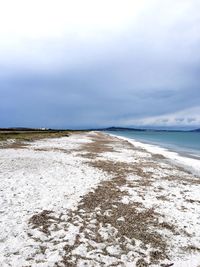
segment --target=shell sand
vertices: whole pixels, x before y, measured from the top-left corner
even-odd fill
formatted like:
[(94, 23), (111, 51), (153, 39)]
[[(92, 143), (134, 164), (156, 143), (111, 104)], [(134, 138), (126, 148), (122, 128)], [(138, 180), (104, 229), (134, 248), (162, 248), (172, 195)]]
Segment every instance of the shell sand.
[(0, 198), (1, 202), (0, 253), (0, 261), (3, 266), (139, 266), (192, 266), (197, 267), (200, 263), (200, 178), (181, 168), (173, 165), (162, 155), (151, 153), (137, 147), (125, 140), (97, 132), (86, 132), (84, 133), (69, 133), (68, 137), (38, 140), (33, 142), (21, 141), (18, 145), (4, 144), (0, 150), (0, 171), (1, 185)]

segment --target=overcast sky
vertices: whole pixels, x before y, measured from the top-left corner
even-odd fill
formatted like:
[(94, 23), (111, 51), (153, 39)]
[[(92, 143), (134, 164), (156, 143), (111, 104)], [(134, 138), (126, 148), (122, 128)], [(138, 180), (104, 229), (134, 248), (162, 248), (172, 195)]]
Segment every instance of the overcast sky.
[(194, 0), (72, 0), (0, 0), (0, 127), (24, 126), (29, 127), (85, 128), (90, 127), (121, 126), (154, 127), (186, 127), (193, 128), (200, 127), (200, 0)]

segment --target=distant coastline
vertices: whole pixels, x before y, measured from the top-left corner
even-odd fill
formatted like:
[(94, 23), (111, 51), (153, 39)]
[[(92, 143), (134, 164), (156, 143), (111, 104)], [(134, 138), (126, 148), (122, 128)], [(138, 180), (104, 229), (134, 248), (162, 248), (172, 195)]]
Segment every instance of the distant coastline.
[(145, 131), (162, 132), (200, 132), (200, 128), (190, 130), (186, 129), (185, 130), (177, 129), (162, 129), (156, 128), (158, 129), (148, 128), (141, 128), (123, 127), (117, 127), (113, 126), (111, 127), (93, 128), (94, 127), (88, 128), (79, 128), (75, 129), (67, 128), (47, 128), (43, 127), (39, 128), (18, 127), (12, 127), (4, 128), (0, 128), (0, 131), (50, 131), (54, 132), (61, 131), (136, 131), (141, 132)]
[(200, 128), (195, 129), (191, 130), (181, 130), (165, 129), (156, 129), (148, 128), (150, 129), (144, 128), (137, 128), (121, 127), (109, 127), (102, 130), (111, 131), (128, 131), (126, 130), (131, 131), (145, 131), (162, 132), (200, 132)]

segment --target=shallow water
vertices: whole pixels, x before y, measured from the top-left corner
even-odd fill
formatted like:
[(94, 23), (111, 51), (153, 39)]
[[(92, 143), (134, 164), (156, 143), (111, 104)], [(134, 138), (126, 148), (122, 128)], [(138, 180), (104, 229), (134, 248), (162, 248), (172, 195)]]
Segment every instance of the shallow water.
[(160, 146), (179, 153), (180, 154), (191, 157), (200, 159), (200, 133), (196, 132), (175, 132), (153, 131), (140, 131), (125, 130), (121, 131), (109, 131), (109, 133), (125, 137), (146, 143), (148, 143)]

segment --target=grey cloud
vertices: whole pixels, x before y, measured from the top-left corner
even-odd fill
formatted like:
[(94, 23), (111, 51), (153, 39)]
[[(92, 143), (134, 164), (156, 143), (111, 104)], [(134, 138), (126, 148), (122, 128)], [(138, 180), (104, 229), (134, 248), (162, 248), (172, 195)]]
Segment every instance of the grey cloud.
[(179, 122), (183, 122), (184, 120), (184, 118), (175, 118), (175, 121)]
[(196, 118), (187, 118), (188, 123), (192, 123), (196, 121)]
[[(51, 39), (41, 43), (41, 49), (44, 53), (42, 59), (30, 49), (27, 59), (22, 58), (22, 62), (8, 60), (0, 64), (0, 126), (15, 126), (13, 125), (56, 127), (91, 127), (113, 125), (123, 121), (167, 114), (200, 105), (200, 80), (199, 76), (200, 66), (200, 39), (196, 33), (200, 26), (200, 16), (195, 12), (193, 19), (192, 14), (185, 13), (181, 18), (169, 20), (167, 26), (162, 19), (163, 12), (167, 16), (174, 4), (181, 5), (181, 1), (170, 1), (169, 5), (157, 1), (158, 7), (153, 10), (147, 11), (145, 21), (142, 17), (137, 31), (133, 27), (117, 39), (108, 40), (104, 46), (96, 43), (96, 47), (90, 44), (75, 43), (67, 46), (67, 39), (56, 40), (54, 45)], [(190, 12), (195, 8), (197, 1), (192, 2)], [(176, 118), (177, 124), (185, 118)], [(193, 122), (187, 119), (186, 124)], [(163, 119), (160, 123), (167, 123)], [(34, 63), (30, 60), (35, 57)], [(34, 48), (34, 43), (29, 45)]]

